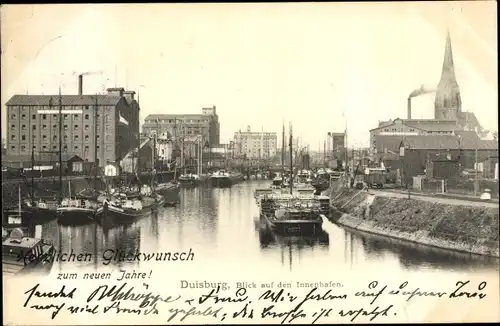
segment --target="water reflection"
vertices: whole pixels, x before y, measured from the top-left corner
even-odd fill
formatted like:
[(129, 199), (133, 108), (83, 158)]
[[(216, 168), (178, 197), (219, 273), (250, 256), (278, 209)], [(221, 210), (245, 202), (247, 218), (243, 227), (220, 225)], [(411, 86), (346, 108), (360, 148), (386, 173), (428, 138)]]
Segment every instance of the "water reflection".
[(288, 264), (289, 270), (293, 269), (294, 256), (300, 259), (302, 252), (309, 249), (317, 248), (326, 252), (328, 251), (329, 243), (329, 234), (323, 230), (315, 232), (316, 233), (304, 236), (284, 236), (265, 229), (259, 229), (259, 236), (260, 248), (263, 250), (280, 250), (281, 264), (284, 266), (286, 262), (285, 256), (288, 255)]
[(405, 241), (377, 236), (358, 233), (356, 241), (361, 244), (365, 252), (369, 256), (375, 256), (379, 257), (384, 254), (391, 254), (397, 256), (402, 266), (406, 269), (438, 268), (455, 270), (460, 271), (472, 271), (480, 269), (498, 269), (499, 263), (497, 258), (445, 250), (438, 248), (416, 244)]
[[(215, 264), (227, 260), (235, 264), (240, 260), (251, 261), (270, 269), (275, 268), (293, 270), (299, 267), (333, 269), (342, 267), (350, 269), (379, 268), (402, 272), (418, 272), (423, 269), (431, 269), (450, 272), (461, 271), (478, 271), (498, 269), (498, 259), (487, 258), (432, 248), (355, 231), (324, 221), (323, 231), (306, 237), (281, 236), (254, 226), (254, 218), (259, 214), (253, 195), (253, 189), (268, 185), (270, 181), (250, 181), (236, 185), (231, 188), (184, 188), (180, 190), (181, 203), (176, 207), (168, 207), (160, 209), (157, 214), (152, 214), (129, 225), (105, 229), (96, 224), (80, 226), (61, 226), (55, 220), (42, 226), (42, 236), (54, 244), (59, 253), (71, 252), (84, 254), (88, 253), (92, 254), (92, 261), (60, 262), (53, 264), (63, 270), (83, 266), (94, 267), (102, 266), (104, 251), (109, 250), (159, 252), (194, 249), (198, 258)], [(110, 267), (136, 267), (140, 262), (122, 262), (112, 261)]]

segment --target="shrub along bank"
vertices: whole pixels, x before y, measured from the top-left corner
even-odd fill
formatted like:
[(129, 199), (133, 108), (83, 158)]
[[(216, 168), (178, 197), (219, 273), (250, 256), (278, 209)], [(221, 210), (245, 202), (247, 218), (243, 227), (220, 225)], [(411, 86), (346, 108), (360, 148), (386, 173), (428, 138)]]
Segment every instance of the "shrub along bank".
[(335, 211), (332, 218), (336, 223), (362, 231), (374, 233), (434, 246), (446, 249), (456, 250), (478, 254), (499, 257), (499, 208), (460, 205), (449, 205), (413, 199), (378, 196), (356, 189), (344, 189), (331, 192), (332, 202)]

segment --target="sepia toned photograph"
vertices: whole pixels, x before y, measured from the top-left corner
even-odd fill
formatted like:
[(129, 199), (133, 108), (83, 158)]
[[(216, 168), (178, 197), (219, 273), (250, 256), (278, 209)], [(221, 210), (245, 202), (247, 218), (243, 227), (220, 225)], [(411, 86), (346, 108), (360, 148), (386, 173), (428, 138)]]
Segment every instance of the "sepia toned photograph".
[(495, 1), (365, 2), (67, 4), (8, 5), (1, 6), (2, 260), (3, 325), (290, 324), (500, 322), (500, 308), (497, 8)]

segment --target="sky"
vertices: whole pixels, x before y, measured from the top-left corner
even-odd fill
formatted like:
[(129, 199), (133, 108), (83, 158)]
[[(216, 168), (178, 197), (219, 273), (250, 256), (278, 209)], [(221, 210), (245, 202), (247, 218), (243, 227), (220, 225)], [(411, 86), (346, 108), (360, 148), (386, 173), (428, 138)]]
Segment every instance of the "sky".
[[(265, 130), (281, 133), (282, 123), (293, 122), (293, 133), (313, 150), (322, 146), (328, 132), (342, 132), (347, 128), (349, 146), (368, 146), (370, 129), (377, 127), (378, 121), (406, 117), (407, 98), (410, 92), (423, 84), (432, 88), (439, 83), (447, 29), (451, 35), (456, 73), (462, 96), (463, 110), (475, 113), (484, 128), (498, 130), (496, 2), (458, 2), (312, 3), (182, 4), (150, 4), (104, 5), (98, 4), (1, 6), (2, 85), (2, 137), (5, 137), (5, 102), (14, 94), (57, 94), (60, 86), (63, 94), (77, 94), (77, 74), (85, 72), (95, 72), (84, 77), (83, 88), (85, 94), (102, 93), (108, 87), (121, 86), (140, 93), (141, 119), (152, 113), (201, 113), (202, 107), (215, 105), (221, 125), (221, 142), (227, 143), (239, 129)], [(432, 118), (434, 97), (432, 93), (412, 100), (413, 118)]]

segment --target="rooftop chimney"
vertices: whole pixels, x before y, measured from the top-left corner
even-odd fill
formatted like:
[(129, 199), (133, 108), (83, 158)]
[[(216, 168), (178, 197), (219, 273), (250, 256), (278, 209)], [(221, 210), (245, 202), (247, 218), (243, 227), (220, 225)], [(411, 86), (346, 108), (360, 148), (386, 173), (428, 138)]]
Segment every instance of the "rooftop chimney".
[(411, 98), (410, 96), (407, 100), (407, 119), (410, 120), (411, 118)]
[(83, 76), (81, 73), (78, 77), (78, 95), (83, 95)]

